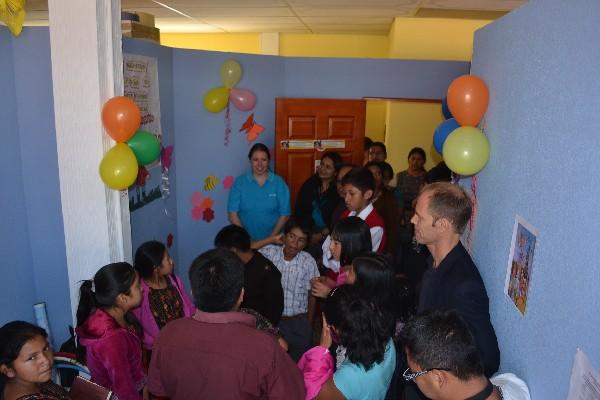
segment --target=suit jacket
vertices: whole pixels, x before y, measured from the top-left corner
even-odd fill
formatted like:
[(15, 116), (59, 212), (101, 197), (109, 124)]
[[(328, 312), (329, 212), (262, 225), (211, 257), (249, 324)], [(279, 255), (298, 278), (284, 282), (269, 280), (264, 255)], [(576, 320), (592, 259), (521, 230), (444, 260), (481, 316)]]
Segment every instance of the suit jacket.
[(459, 242), (444, 259), (437, 268), (432, 268), (431, 263), (424, 276), (419, 301), (418, 312), (421, 313), (436, 308), (447, 308), (456, 310), (470, 328), (479, 349), (486, 376), (490, 376), (499, 369), (500, 356), (496, 334), (490, 320), (489, 309), (489, 299), (480, 273), (463, 245)]

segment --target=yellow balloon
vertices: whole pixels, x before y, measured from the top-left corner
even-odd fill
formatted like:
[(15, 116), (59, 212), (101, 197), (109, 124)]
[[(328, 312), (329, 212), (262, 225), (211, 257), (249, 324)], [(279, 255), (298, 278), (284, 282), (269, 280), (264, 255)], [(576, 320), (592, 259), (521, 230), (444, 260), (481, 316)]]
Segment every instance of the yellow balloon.
[(443, 157), (446, 164), (450, 170), (457, 174), (465, 176), (474, 175), (484, 168), (489, 159), (490, 146), (487, 138), (483, 132), (479, 129), (474, 127), (459, 127), (449, 134), (443, 146)]
[(230, 88), (234, 87), (240, 80), (242, 75), (242, 69), (240, 64), (236, 60), (230, 59), (223, 63), (220, 69), (220, 74), (222, 83), (225, 87)]
[(225, 87), (217, 87), (212, 89), (207, 92), (204, 98), (204, 105), (207, 110), (211, 112), (216, 113), (222, 111), (226, 106), (229, 100), (229, 89)]
[(99, 171), (101, 178), (106, 185), (115, 190), (122, 190), (127, 188), (135, 182), (138, 172), (138, 164), (134, 154), (127, 144), (123, 143), (117, 143), (114, 147), (109, 150), (104, 156), (100, 164)]

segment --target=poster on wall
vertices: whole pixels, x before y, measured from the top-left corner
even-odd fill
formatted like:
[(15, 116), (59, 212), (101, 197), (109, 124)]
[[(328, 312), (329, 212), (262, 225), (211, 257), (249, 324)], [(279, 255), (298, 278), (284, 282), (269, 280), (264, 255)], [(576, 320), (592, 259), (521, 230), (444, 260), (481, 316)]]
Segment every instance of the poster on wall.
[[(135, 101), (141, 112), (141, 124), (139, 129), (153, 134), (161, 141), (162, 135), (160, 117), (160, 105), (158, 71), (158, 64), (156, 58), (124, 53), (123, 58), (124, 72), (124, 95)], [(129, 203), (130, 211), (136, 210), (157, 199), (161, 198), (160, 184), (161, 180), (161, 171), (157, 168), (161, 163), (158, 161), (153, 164), (140, 167), (134, 189), (129, 191)]]
[(513, 230), (511, 245), (507, 269), (504, 292), (512, 301), (520, 313), (524, 315), (526, 310), (533, 267), (534, 253), (539, 231), (525, 220), (522, 216), (516, 215)]

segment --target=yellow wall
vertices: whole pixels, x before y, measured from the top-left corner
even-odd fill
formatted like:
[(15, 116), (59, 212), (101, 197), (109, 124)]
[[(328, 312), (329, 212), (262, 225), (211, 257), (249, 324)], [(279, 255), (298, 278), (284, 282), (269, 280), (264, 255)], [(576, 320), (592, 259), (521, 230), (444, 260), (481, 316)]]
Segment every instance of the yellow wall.
[(476, 30), (488, 24), (492, 20), (447, 19), (439, 18), (403, 18), (397, 17), (393, 24), (389, 36), (389, 58), (432, 60), (444, 60), (471, 61), (473, 42), (473, 35)]
[(408, 153), (413, 147), (421, 147), (426, 151), (427, 157), (425, 168), (429, 169), (441, 161), (441, 157), (434, 148), (432, 139), (434, 130), (442, 121), (441, 105), (437, 103), (424, 103), (393, 101), (388, 101), (387, 114), (387, 133), (386, 144), (388, 156), (387, 160), (392, 166), (396, 173), (407, 169), (408, 165), (407, 161)]
[(366, 104), (366, 118), (365, 135), (375, 141), (385, 142), (385, 133), (387, 110), (387, 102), (379, 100), (369, 100)]
[[(390, 31), (389, 40), (390, 45), (389, 58), (432, 60), (444, 60), (471, 61), (474, 31), (492, 21), (485, 20), (450, 19), (436, 18), (396, 18)], [(407, 168), (407, 155), (411, 148), (418, 146), (424, 148), (427, 154), (427, 162), (425, 168), (429, 169), (441, 161), (441, 157), (433, 147), (432, 139), (434, 130), (442, 121), (441, 105), (437, 103), (415, 103), (390, 101), (387, 108), (386, 123), (386, 145), (388, 152), (388, 160), (396, 173)]]
[(337, 57), (360, 58), (388, 58), (388, 36), (372, 35), (313, 34), (286, 34), (280, 34), (280, 56), (309, 57)]
[(180, 48), (215, 51), (244, 53), (257, 54), (261, 54), (260, 38), (260, 34), (256, 33), (246, 33), (242, 34), (232, 33), (219, 33), (161, 33), (161, 44), (166, 46)]
[[(440, 18), (396, 18), (388, 36), (360, 35), (280, 34), (279, 41), (280, 56), (312, 57), (339, 57), (386, 58), (470, 61), (471, 57), (474, 31), (492, 21), (487, 20)], [(440, 104), (414, 103), (391, 101), (368, 101), (367, 106), (366, 135), (374, 140), (385, 141), (388, 149), (388, 160), (396, 172), (407, 169), (407, 153), (412, 147), (419, 146), (426, 150), (428, 157), (426, 168), (430, 168), (442, 159), (432, 146), (432, 134), (442, 120)], [(161, 43), (173, 47), (260, 54), (260, 34), (175, 34), (161, 33)]]

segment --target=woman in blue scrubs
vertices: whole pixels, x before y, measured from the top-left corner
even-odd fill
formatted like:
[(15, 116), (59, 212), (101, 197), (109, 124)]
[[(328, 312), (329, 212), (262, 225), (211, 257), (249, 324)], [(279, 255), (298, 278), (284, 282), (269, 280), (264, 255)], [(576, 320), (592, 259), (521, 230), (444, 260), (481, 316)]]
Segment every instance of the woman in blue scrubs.
[(251, 165), (251, 171), (236, 178), (229, 195), (228, 204), (228, 213), (230, 222), (245, 228), (253, 241), (261, 240), (279, 233), (291, 214), (289, 188), (282, 178), (269, 170), (270, 154), (268, 149), (263, 143), (255, 143), (247, 154)]

